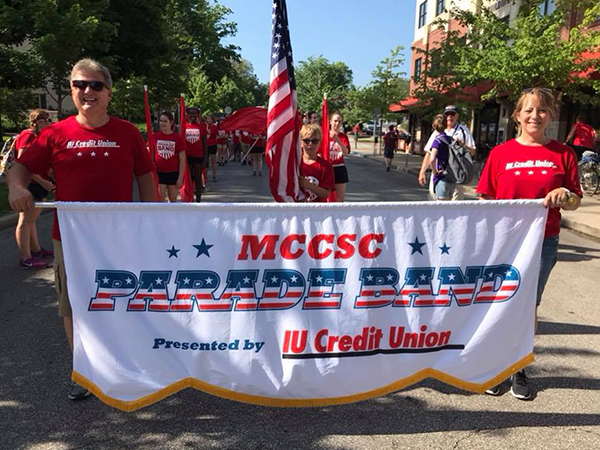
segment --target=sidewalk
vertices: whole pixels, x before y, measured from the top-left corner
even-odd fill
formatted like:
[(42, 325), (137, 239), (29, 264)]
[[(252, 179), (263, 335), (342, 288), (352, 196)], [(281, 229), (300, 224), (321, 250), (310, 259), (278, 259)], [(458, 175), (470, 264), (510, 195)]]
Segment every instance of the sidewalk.
[[(563, 211), (561, 225), (566, 228), (600, 239), (600, 195), (596, 195), (592, 197), (584, 196), (580, 208), (576, 211)], [(422, 161), (422, 156), (397, 152), (392, 163), (394, 169), (402, 171), (418, 177)], [(383, 156), (378, 154), (374, 155), (373, 146), (373, 142), (359, 141), (357, 149), (354, 149), (354, 143), (351, 138), (352, 154), (356, 156), (370, 158), (383, 164), (384, 160)], [(475, 189), (477, 184), (476, 179), (465, 189), (470, 196), (476, 197)]]

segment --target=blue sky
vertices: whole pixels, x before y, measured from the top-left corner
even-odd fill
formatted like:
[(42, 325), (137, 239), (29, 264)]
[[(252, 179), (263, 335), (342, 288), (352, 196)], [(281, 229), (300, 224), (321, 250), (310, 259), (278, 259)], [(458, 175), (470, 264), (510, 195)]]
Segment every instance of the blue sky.
[[(403, 45), (405, 61), (403, 71), (409, 74), (410, 58), (410, 48), (414, 34), (415, 0), (287, 0), (292, 46), (296, 63), (312, 56), (322, 55), (329, 60), (345, 62), (353, 72), (354, 83), (361, 86), (367, 84), (371, 79), (371, 73), (379, 62), (389, 55), (391, 49), (398, 45)], [(228, 17), (238, 24), (238, 34), (224, 42), (241, 46), (241, 55), (253, 64), (255, 72), (261, 82), (269, 81), (269, 54), (271, 38), (271, 0), (218, 0), (234, 12)]]

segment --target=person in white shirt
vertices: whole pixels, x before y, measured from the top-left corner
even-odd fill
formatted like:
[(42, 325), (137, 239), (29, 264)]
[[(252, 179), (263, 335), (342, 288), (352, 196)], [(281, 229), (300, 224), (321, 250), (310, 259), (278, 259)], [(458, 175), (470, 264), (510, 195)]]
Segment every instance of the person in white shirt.
[[(454, 105), (448, 105), (443, 112), (447, 119), (445, 133), (457, 141), (466, 148), (473, 156), (476, 151), (475, 143), (471, 133), (465, 125), (459, 123), (458, 108)], [(420, 185), (423, 186), (426, 184), (426, 171), (430, 164), (431, 148), (436, 136), (440, 133), (434, 130), (424, 148), (425, 153), (418, 179)], [(460, 200), (464, 198), (464, 190), (462, 186), (456, 185), (452, 196), (452, 200)], [(433, 177), (431, 177), (429, 191), (433, 198), (435, 198), (433, 191)]]

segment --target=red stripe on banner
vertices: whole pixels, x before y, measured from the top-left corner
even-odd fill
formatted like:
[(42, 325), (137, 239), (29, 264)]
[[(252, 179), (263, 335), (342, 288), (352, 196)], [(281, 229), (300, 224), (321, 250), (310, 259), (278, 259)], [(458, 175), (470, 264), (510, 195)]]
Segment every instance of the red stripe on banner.
[(103, 303), (93, 303), (90, 305), (90, 309), (95, 310), (104, 309), (108, 309), (112, 310), (114, 306), (113, 304)]
[(178, 300), (190, 300), (191, 298), (191, 294), (187, 293), (177, 293), (175, 299)]
[(232, 307), (231, 306), (228, 302), (227, 304), (206, 305), (199, 304), (199, 309), (203, 311), (211, 311), (224, 310), (228, 310)]
[(279, 296), (279, 292), (265, 292), (263, 295), (264, 300), (265, 299), (270, 298), (278, 298)]
[(224, 299), (230, 299), (233, 297), (237, 297), (243, 299), (255, 298), (254, 293), (232, 293), (224, 292), (221, 298)]
[(143, 304), (130, 304), (128, 307), (129, 310), (145, 310), (146, 306), (145, 303)]
[[(515, 286), (506, 286), (504, 285), (500, 287), (499, 291), (516, 291), (517, 287)], [(483, 286), (481, 290), (481, 292), (490, 292), (495, 291), (493, 288), (493, 286)]]
[(153, 300), (167, 300), (167, 295), (165, 294), (151, 294), (147, 293), (143, 294), (138, 293), (135, 297), (136, 300), (152, 299)]
[(403, 289), (400, 294), (403, 295), (417, 294), (422, 295), (431, 295), (431, 291), (428, 289), (420, 290), (422, 289)]
[[(466, 288), (464, 289), (452, 289), (453, 293), (456, 295), (472, 294), (474, 289), (470, 288)], [(449, 293), (449, 289), (441, 289), (439, 293), (439, 295), (448, 295)]]
[(236, 305), (236, 309), (239, 310), (251, 310), (256, 309), (257, 305), (257, 303), (242, 303), (238, 302)]
[(164, 305), (160, 304), (151, 303), (149, 307), (150, 310), (154, 310), (154, 311), (158, 310), (161, 311), (165, 311), (169, 310), (169, 304)]
[(340, 302), (305, 302), (304, 306), (307, 308), (317, 309), (322, 308), (327, 308), (338, 307), (340, 304)]
[(170, 309), (173, 311), (190, 311), (192, 308), (192, 304), (184, 305), (180, 305), (172, 304)]
[(356, 306), (359, 307), (370, 307), (383, 306), (389, 304), (389, 300), (376, 300), (372, 301), (368, 300), (361, 300), (356, 302)]
[(109, 299), (113, 297), (114, 296), (124, 296), (129, 294), (131, 292), (129, 291), (126, 291), (122, 292), (118, 292), (110, 293), (102, 292), (98, 293), (96, 298), (101, 299)]

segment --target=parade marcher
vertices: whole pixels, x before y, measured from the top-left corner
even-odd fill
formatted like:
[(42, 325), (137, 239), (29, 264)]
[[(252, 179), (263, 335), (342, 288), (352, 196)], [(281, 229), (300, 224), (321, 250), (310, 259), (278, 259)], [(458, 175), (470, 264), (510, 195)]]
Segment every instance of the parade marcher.
[(355, 149), (357, 149), (358, 139), (361, 129), (360, 130), (360, 125), (358, 122), (353, 128), (353, 132), (355, 145)]
[(398, 134), (395, 129), (394, 125), (389, 125), (389, 131), (383, 136), (384, 144), (384, 156), (386, 168), (386, 171), (390, 171), (392, 160), (393, 160), (398, 138)]
[(332, 165), (318, 154), (319, 147), (322, 136), (321, 128), (315, 124), (309, 124), (303, 126), (300, 132), (300, 136), (302, 151), (302, 160), (299, 172), (300, 172), (299, 183), (300, 187), (305, 193), (307, 197), (307, 202), (326, 202), (332, 190), (335, 190), (334, 175)]
[(239, 130), (235, 130), (232, 134), (233, 151), (234, 155), (234, 160), (238, 162), (241, 160), (241, 155), (242, 151), (240, 137), (240, 132)]
[(155, 163), (159, 185), (159, 195), (162, 202), (167, 195), (169, 202), (177, 202), (178, 190), (182, 185), (186, 162), (186, 148), (184, 140), (176, 133), (173, 130), (174, 122), (174, 118), (171, 112), (166, 111), (161, 113), (159, 121), (160, 132), (155, 133), (156, 148)]
[(240, 138), (241, 148), (242, 157), (243, 159), (241, 164), (242, 166), (247, 164), (251, 165), (248, 161), (250, 157), (248, 153), (254, 141), (250, 135), (247, 131), (243, 131)]
[(432, 127), (437, 134), (431, 146), (429, 157), (432, 174), (433, 191), (435, 200), (452, 200), (452, 196), (457, 184), (446, 181), (444, 173), (447, 167), (449, 158), (449, 148), (450, 142), (447, 135), (444, 132), (446, 125), (446, 119), (442, 114), (435, 116)]
[[(13, 165), (8, 174), (9, 203), (16, 212), (30, 211), (34, 206), (34, 199), (27, 187), (32, 173), (45, 173), (52, 168), (56, 184), (56, 201), (98, 202), (132, 202), (134, 177), (138, 184), (140, 199), (144, 201), (156, 201), (156, 188), (153, 177), (153, 163), (138, 129), (131, 123), (115, 117), (108, 116), (107, 111), (112, 92), (112, 80), (108, 69), (92, 59), (82, 59), (74, 65), (70, 77), (71, 95), (78, 114), (50, 126), (43, 130), (35, 141), (25, 148), (17, 162)], [(67, 286), (58, 221), (55, 213), (53, 236), (55, 259), (54, 265), (56, 288), (59, 299), (59, 314), (63, 321), (69, 345), (73, 351), (73, 321)], [(87, 397), (90, 392), (73, 382), (69, 394), (69, 399), (78, 400)], [(73, 301), (90, 301), (85, 299), (73, 299)]]
[(196, 202), (201, 202), (201, 197), (205, 187), (205, 182), (203, 174), (207, 161), (205, 154), (206, 144), (206, 126), (199, 121), (200, 109), (190, 106), (187, 110), (188, 121), (185, 128), (186, 138), (186, 155), (189, 172), (194, 183)]
[(218, 128), (215, 124), (213, 115), (209, 115), (206, 119), (206, 140), (212, 175), (212, 181), (215, 182), (217, 181), (216, 173), (217, 161), (217, 142)]
[(595, 147), (596, 133), (593, 127), (583, 122), (582, 117), (581, 116), (577, 116), (576, 120), (571, 129), (565, 141), (565, 144), (569, 145), (570, 140), (573, 139), (573, 143), (570, 146), (575, 150), (578, 160), (581, 160), (584, 152), (587, 151), (594, 151)]
[(346, 185), (349, 181), (348, 172), (344, 162), (344, 155), (350, 154), (350, 143), (347, 135), (343, 133), (343, 117), (340, 112), (335, 112), (331, 115), (330, 122), (330, 137), (329, 160), (334, 168), (335, 189), (338, 202), (344, 202), (345, 196)]
[(318, 125), (320, 122), (319, 117), (317, 112), (313, 111), (309, 111), (308, 114), (308, 123), (310, 124), (314, 124)]
[[(15, 232), (16, 241), (20, 252), (19, 268), (28, 269), (41, 269), (49, 266), (42, 260), (54, 256), (52, 251), (42, 248), (39, 243), (37, 233), (36, 222), (41, 212), (40, 208), (18, 213), (19, 217)], [(15, 141), (15, 148), (17, 152), (17, 158), (21, 156), (24, 149), (34, 141), (42, 130), (52, 123), (49, 115), (44, 109), (34, 109), (29, 116), (30, 127), (19, 134)], [(48, 195), (55, 187), (47, 173), (40, 175), (32, 175), (28, 188), (32, 194), (35, 201), (46, 201)]]
[(263, 158), (265, 141), (265, 136), (251, 135), (251, 138), (257, 142), (255, 144), (250, 151), (250, 155), (253, 172), (253, 176), (263, 176), (262, 171)]
[(224, 166), (227, 162), (228, 158), (227, 137), (226, 132), (218, 128), (218, 132), (216, 142), (217, 147), (218, 163), (219, 166)]
[[(551, 271), (557, 260), (561, 214), (560, 209), (575, 210), (579, 207), (582, 195), (578, 177), (577, 159), (573, 150), (567, 146), (545, 136), (545, 132), (551, 120), (555, 118), (557, 113), (554, 95), (549, 89), (533, 88), (522, 93), (517, 103), (512, 117), (518, 123), (520, 132), (518, 137), (496, 147), (491, 151), (476, 190), (484, 200), (522, 199), (543, 199), (544, 206), (549, 209), (542, 248), (540, 270), (537, 289), (535, 321), (535, 330), (537, 330), (537, 309), (540, 304), (543, 292)], [(511, 394), (520, 399), (530, 399), (532, 395), (525, 372), (521, 370), (511, 377)], [(491, 395), (500, 395), (500, 385), (485, 392)]]
[[(446, 123), (445, 134), (451, 137), (466, 148), (472, 156), (475, 155), (476, 149), (474, 140), (472, 135), (468, 128), (459, 122), (458, 108), (453, 105), (449, 105), (445, 108), (444, 115), (446, 118)], [(426, 182), (426, 172), (431, 163), (431, 157), (430, 152), (432, 144), (438, 133), (435, 129), (428, 140), (424, 149), (425, 153), (418, 179), (419, 183), (424, 186)], [(455, 185), (452, 195), (452, 200), (460, 200), (464, 198), (464, 191), (463, 187), (459, 185)], [(435, 194), (433, 190), (433, 176), (430, 180), (430, 192), (435, 199)]]

